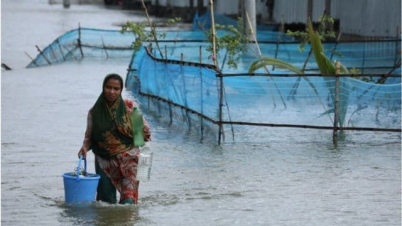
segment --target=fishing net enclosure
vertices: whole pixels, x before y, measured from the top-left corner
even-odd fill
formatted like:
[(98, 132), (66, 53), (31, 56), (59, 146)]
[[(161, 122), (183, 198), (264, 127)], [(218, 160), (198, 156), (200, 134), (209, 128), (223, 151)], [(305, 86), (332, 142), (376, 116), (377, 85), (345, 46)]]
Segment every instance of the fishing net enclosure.
[[(200, 16), (198, 11), (197, 11), (193, 19), (193, 23), (192, 28), (194, 30), (208, 30), (210, 29), (212, 25), (211, 16), (211, 11), (207, 10), (205, 14), (201, 15)], [(216, 24), (224, 25), (226, 26), (231, 25), (235, 27), (237, 26), (237, 20), (227, 16), (223, 14), (215, 13), (214, 14), (214, 20)], [(272, 31), (275, 29), (275, 25), (271, 25), (257, 24), (257, 30), (262, 31)]]
[[(265, 134), (267, 127), (277, 127), (323, 129), (336, 131), (343, 130), (351, 130), (401, 132), (401, 111), (400, 38), (396, 39), (385, 38), (380, 40), (331, 43), (323, 43), (325, 55), (333, 61), (337, 60), (347, 67), (360, 69), (361, 74), (347, 75), (320, 75), (313, 56), (307, 62), (310, 46), (306, 45), (304, 52), (298, 50), (299, 43), (281, 32), (269, 31), (259, 31), (257, 38), (262, 55), (288, 62), (299, 68), (305, 67), (305, 75), (296, 74), (286, 70), (268, 66), (269, 74), (261, 69), (252, 74), (247, 73), (250, 65), (259, 58), (255, 54), (256, 43), (249, 43), (246, 51), (242, 53), (235, 70), (227, 65), (227, 54), (224, 49), (217, 53), (218, 69), (213, 64), (211, 53), (206, 49), (210, 44), (202, 31), (166, 31), (164, 37), (158, 40), (159, 50), (154, 43), (149, 47), (150, 42), (144, 42), (143, 47), (135, 52), (131, 46), (136, 37), (131, 33), (122, 33), (118, 31), (79, 28), (62, 35), (40, 53), (27, 67), (35, 67), (58, 63), (69, 60), (80, 60), (84, 58), (97, 58), (101, 59), (116, 58), (127, 59), (128, 71), (126, 78), (126, 86), (141, 102), (143, 110), (147, 110), (170, 123), (174, 122), (200, 134), (202, 139), (207, 137), (221, 142), (242, 141), (242, 139), (260, 139), (255, 134)], [(218, 37), (226, 31), (218, 31)]]

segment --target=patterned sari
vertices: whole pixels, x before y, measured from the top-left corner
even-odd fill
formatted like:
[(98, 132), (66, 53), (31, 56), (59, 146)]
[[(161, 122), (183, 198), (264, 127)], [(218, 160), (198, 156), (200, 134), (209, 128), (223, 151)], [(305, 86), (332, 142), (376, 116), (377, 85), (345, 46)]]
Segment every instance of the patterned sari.
[[(90, 111), (90, 116), (93, 118), (88, 117), (89, 125), (92, 125), (91, 132), (91, 148), (95, 154), (97, 163), (102, 170), (109, 178), (113, 185), (120, 192), (120, 202), (126, 199), (132, 199), (134, 203), (138, 203), (138, 192), (139, 182), (136, 178), (139, 150), (133, 146), (133, 132), (130, 114), (126, 109), (126, 105), (121, 96), (118, 99), (111, 107), (108, 106), (102, 93), (93, 107)], [(144, 118), (144, 135), (146, 141), (150, 140), (150, 133), (148, 124)], [(102, 185), (97, 188), (102, 190)]]

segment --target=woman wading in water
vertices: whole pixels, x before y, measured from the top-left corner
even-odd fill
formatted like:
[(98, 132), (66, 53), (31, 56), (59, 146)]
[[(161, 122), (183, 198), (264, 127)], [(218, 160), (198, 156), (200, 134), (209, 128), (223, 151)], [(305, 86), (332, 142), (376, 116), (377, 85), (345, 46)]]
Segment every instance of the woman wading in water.
[[(134, 147), (133, 140), (133, 129), (130, 115), (132, 110), (136, 105), (134, 102), (122, 99), (123, 81), (121, 77), (117, 74), (109, 74), (104, 79), (102, 92), (94, 105), (89, 111), (87, 121), (87, 127), (83, 144), (77, 156), (83, 155), (85, 159), (88, 150), (92, 150), (95, 155), (95, 169), (97, 174), (101, 176), (97, 190), (97, 201), (102, 201), (112, 203), (117, 203), (116, 193), (116, 189), (120, 192), (120, 204), (138, 204), (138, 195), (139, 181), (136, 180), (138, 157), (140, 152), (138, 147)], [(150, 141), (151, 137), (149, 125), (145, 119), (143, 119), (144, 125), (143, 133), (144, 141)]]

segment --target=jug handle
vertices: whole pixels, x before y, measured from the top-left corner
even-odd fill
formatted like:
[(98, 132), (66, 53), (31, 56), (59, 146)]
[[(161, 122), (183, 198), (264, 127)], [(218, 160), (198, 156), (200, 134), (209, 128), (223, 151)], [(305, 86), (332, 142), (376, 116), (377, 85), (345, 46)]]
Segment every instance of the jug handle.
[(86, 173), (87, 169), (87, 163), (86, 158), (84, 158), (83, 159), (83, 155), (81, 155), (78, 162), (77, 175), (77, 176), (76, 180), (79, 181), (79, 176), (81, 172), (80, 173), (81, 168), (81, 164), (82, 158), (84, 161), (84, 170)]

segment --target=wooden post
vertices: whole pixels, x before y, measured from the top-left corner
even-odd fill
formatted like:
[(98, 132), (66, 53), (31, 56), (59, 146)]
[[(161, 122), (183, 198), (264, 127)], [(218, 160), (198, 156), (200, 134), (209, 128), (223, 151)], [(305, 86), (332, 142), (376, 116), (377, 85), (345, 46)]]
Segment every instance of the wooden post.
[(169, 58), (167, 56), (167, 46), (165, 44), (165, 59)]
[(219, 124), (218, 141), (218, 145), (220, 145), (222, 141), (223, 131), (222, 118), (223, 120), (223, 78), (220, 74), (219, 77), (220, 81), (219, 98)]
[[(244, 7), (244, 11), (245, 17), (244, 15), (243, 20), (245, 20), (247, 17), (247, 21), (244, 21), (244, 22), (245, 26), (245, 32), (248, 36), (251, 41), (257, 41), (256, 36), (257, 36), (256, 21), (256, 1), (254, 0), (242, 0), (245, 2)], [(254, 35), (249, 33), (250, 30), (255, 33)], [(248, 22), (248, 23), (245, 22), (249, 21)]]
[(26, 52), (24, 52), (31, 60), (36, 66), (39, 66), (33, 58)]
[[(203, 71), (201, 66), (199, 67), (200, 79), (200, 98), (201, 98), (200, 102), (201, 114), (204, 115), (204, 110), (203, 105), (204, 101), (203, 94), (203, 87), (204, 89), (203, 82)], [(200, 120), (200, 124), (201, 138), (200, 142), (204, 141), (203, 140), (204, 125), (203, 124), (203, 117), (201, 117)], [(202, 46), (200, 46), (199, 49), (199, 62), (201, 65), (202, 61)]]
[(66, 60), (63, 52), (60, 44), (59, 39), (57, 39), (57, 41), (61, 55), (62, 55), (63, 61), (65, 61)]
[[(277, 59), (279, 48), (279, 44), (280, 40), (279, 39), (281, 38), (278, 38), (283, 36), (279, 36), (279, 31), (277, 37), (276, 48), (274, 58)], [(275, 66), (272, 66), (272, 71), (276, 70), (275, 69)], [(281, 40), (282, 42), (282, 37)]]
[(4, 63), (2, 63), (1, 66), (3, 68), (6, 70), (12, 70), (9, 66)]
[(79, 28), (78, 33), (79, 31), (78, 43), (78, 47), (79, 47), (82, 58), (84, 58), (84, 57), (81, 44), (81, 28), (79, 23)]
[(340, 32), (339, 32), (337, 37), (336, 42), (333, 49), (332, 48), (330, 59), (332, 62), (332, 59), (336, 50), (337, 46), (339, 43), (342, 33)]
[(211, 24), (212, 34), (211, 32), (212, 37), (213, 53), (213, 57), (212, 55), (213, 61), (213, 62), (216, 68), (218, 68), (217, 56), (216, 47), (216, 32), (215, 28), (214, 13), (213, 4), (213, 0), (209, 0), (211, 15)]
[(36, 46), (37, 50), (39, 51), (40, 55), (42, 55), (49, 65), (51, 65), (51, 63), (46, 57), (37, 45)]
[(199, 49), (199, 62), (201, 65), (202, 61), (202, 46), (200, 46)]
[(107, 60), (109, 57), (106, 46), (104, 42), (103, 36), (101, 36), (103, 47), (105, 51), (106, 57)]
[[(172, 107), (171, 102), (168, 102), (169, 112), (170, 121), (169, 124), (170, 126), (173, 122), (173, 111)], [(168, 66), (166, 62), (164, 63), (165, 67), (165, 71), (168, 71)], [(167, 51), (166, 48), (166, 44), (165, 47), (165, 51)], [(166, 55), (166, 60), (167, 58), (167, 53)]]
[(58, 62), (58, 59), (55, 53), (54, 52), (52, 45), (49, 45), (50, 49), (55, 60), (56, 61)]
[(161, 59), (165, 58), (163, 56), (162, 50), (160, 48), (159, 43), (157, 37), (156, 31), (153, 24), (152, 23), (150, 19), (146, 5), (144, 1), (145, 0), (141, 0), (142, 4), (142, 6), (144, 9), (147, 19), (148, 22), (151, 29), (151, 34), (153, 37), (157, 48), (161, 56)]
[(397, 60), (399, 53), (400, 49), (398, 45), (399, 43), (399, 28), (398, 26), (396, 30), (395, 45), (396, 50), (395, 54), (394, 63), (394, 68), (398, 67), (397, 66)]
[(361, 74), (364, 74), (365, 66), (366, 51), (366, 43), (368, 42), (364, 42), (363, 45), (363, 56), (362, 65)]
[[(184, 75), (183, 64), (180, 64), (180, 73), (182, 77), (181, 82), (182, 80), (182, 87), (184, 90), (183, 95), (183, 99), (185, 107), (188, 108), (187, 94), (186, 81), (184, 77)], [(185, 113), (187, 117), (188, 121), (188, 127), (190, 131), (192, 126), (191, 119), (191, 118), (188, 111), (186, 110), (185, 109)], [(181, 62), (183, 63), (184, 58), (184, 54), (182, 52), (181, 54)]]
[(313, 20), (312, 16), (313, 14), (313, 0), (307, 0), (307, 17), (306, 28), (308, 23), (309, 18), (310, 18), (312, 22)]
[(336, 145), (337, 145), (338, 136), (339, 118), (339, 112), (340, 108), (339, 103), (339, 99), (340, 83), (338, 74), (340, 74), (340, 62), (338, 61), (336, 61), (336, 69), (335, 82), (334, 103), (334, 121), (333, 140), (333, 144)]

